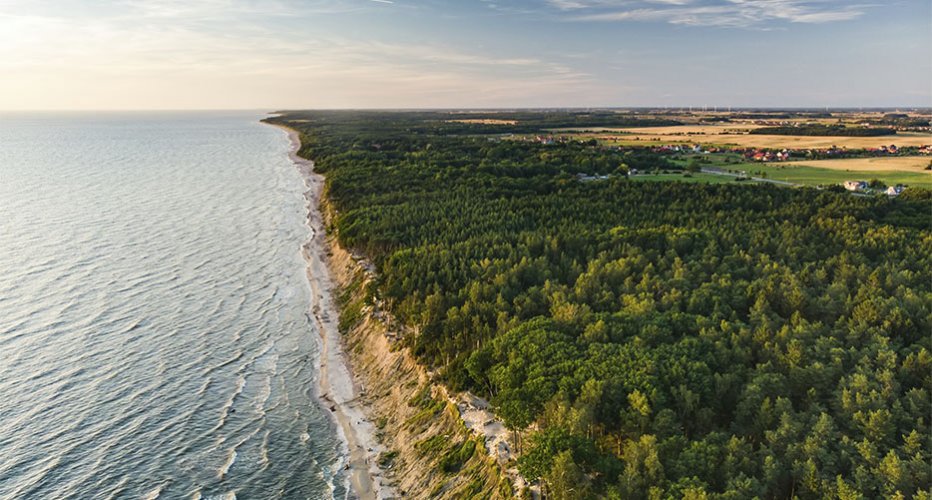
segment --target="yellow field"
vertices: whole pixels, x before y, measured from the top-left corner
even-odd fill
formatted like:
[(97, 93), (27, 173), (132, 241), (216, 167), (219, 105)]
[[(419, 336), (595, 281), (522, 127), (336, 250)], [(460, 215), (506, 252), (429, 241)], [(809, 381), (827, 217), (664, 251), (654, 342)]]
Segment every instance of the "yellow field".
[(448, 120), (448, 122), (453, 123), (477, 124), (494, 125), (514, 125), (518, 122), (514, 120), (486, 119), (459, 119), (457, 120)]
[(689, 143), (727, 145), (746, 147), (801, 149), (822, 149), (834, 146), (852, 149), (871, 148), (894, 144), (899, 147), (910, 146), (915, 147), (932, 144), (932, 135), (914, 134), (900, 134), (892, 136), (863, 137), (755, 135), (728, 132), (743, 129), (759, 128), (755, 125), (745, 124), (731, 125), (689, 125), (683, 126), (613, 129), (617, 132), (623, 132), (632, 136), (617, 137), (618, 142), (625, 143), (636, 138), (641, 142), (674, 143)]
[(730, 124), (696, 125), (681, 125), (661, 127), (626, 128), (608, 127), (563, 128), (551, 129), (555, 132), (597, 132), (612, 133), (610, 132), (641, 134), (648, 135), (680, 136), (689, 134), (710, 135), (715, 135), (725, 133), (740, 133), (751, 129), (763, 127), (758, 125), (743, 123), (728, 123)]
[(907, 172), (922, 173), (932, 176), (932, 171), (924, 170), (932, 159), (928, 156), (912, 156), (908, 157), (868, 158), (821, 160), (794, 162), (787, 162), (786, 165), (795, 165), (837, 170), (871, 172)]
[(614, 129), (613, 130), (638, 134), (657, 135), (673, 135), (673, 136), (690, 134), (711, 135), (716, 135), (740, 132), (762, 127), (761, 125), (750, 124), (746, 123), (730, 123), (726, 124), (704, 125), (683, 125), (663, 127), (648, 127), (636, 128)]
[(903, 135), (879, 137), (828, 137), (804, 136), (753, 135), (711, 136), (709, 142), (733, 144), (746, 147), (782, 148), (795, 149), (817, 149), (828, 148), (832, 146), (845, 147), (850, 149), (877, 148), (881, 146), (894, 144), (899, 147), (910, 146), (919, 146), (932, 144), (932, 137), (916, 135)]

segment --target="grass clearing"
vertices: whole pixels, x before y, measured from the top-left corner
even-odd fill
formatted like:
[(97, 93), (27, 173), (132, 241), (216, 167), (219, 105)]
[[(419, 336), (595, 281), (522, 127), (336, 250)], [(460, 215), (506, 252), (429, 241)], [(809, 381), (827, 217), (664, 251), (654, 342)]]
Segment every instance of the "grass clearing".
[[(682, 173), (654, 174), (650, 173), (648, 174), (641, 174), (631, 177), (631, 180), (644, 182), (677, 181), (691, 183), (721, 184), (724, 183), (736, 183), (740, 181), (735, 181), (735, 177), (720, 175), (701, 173), (694, 173), (687, 177)], [(753, 183), (753, 181), (742, 181), (748, 183)]]

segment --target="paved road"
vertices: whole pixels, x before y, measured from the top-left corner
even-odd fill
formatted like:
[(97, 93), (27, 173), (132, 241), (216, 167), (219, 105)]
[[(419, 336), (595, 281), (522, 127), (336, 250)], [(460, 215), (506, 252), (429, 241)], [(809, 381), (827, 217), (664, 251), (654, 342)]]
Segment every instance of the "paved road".
[[(787, 186), (799, 186), (800, 184), (793, 183), (791, 182), (752, 176), (748, 178), (753, 181), (769, 183)], [(733, 177), (740, 177), (740, 174), (731, 173), (717, 169), (702, 168), (701, 171), (703, 173)]]

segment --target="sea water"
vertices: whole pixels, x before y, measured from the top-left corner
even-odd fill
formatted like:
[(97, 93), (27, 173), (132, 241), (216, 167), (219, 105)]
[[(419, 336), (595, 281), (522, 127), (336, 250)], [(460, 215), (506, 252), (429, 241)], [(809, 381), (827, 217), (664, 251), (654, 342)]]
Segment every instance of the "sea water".
[(319, 336), (307, 314), (311, 297), (300, 247), (309, 238), (303, 180), (288, 157), (289, 141), (284, 131), (259, 123), (262, 113), (0, 113), (0, 498), (345, 498), (344, 450), (334, 425), (316, 398)]

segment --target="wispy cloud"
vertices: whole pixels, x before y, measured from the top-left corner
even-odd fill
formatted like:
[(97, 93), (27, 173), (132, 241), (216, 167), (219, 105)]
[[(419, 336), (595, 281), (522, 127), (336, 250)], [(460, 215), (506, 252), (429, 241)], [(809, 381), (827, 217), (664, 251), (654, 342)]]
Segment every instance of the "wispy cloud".
[(839, 0), (546, 0), (551, 7), (568, 15), (569, 20), (613, 22), (627, 21), (638, 22), (659, 22), (679, 25), (754, 28), (772, 27), (773, 23), (825, 23), (851, 20), (862, 16), (868, 6)]
[[(299, 0), (0, 0), (0, 108), (403, 107), (426, 106), (577, 106), (658, 104), (658, 96), (671, 95), (663, 103), (734, 103), (736, 96), (751, 105), (823, 104), (822, 99), (806, 100), (806, 95), (838, 95), (837, 104), (897, 101), (930, 80), (928, 3), (907, 0), (888, 3), (878, 18), (847, 23), (831, 30), (787, 30), (793, 25), (844, 21), (881, 10), (837, 0)], [(775, 30), (743, 38), (728, 30), (680, 29), (683, 25)], [(767, 60), (767, 71), (751, 71), (734, 60)], [(864, 72), (862, 60), (885, 60), (884, 72)], [(853, 103), (839, 88), (867, 97)], [(625, 29), (615, 29), (611, 23), (626, 23)], [(682, 78), (686, 69), (697, 78)]]
[[(282, 106), (283, 88), (294, 89), (291, 98), (315, 106), (380, 106), (446, 105), (467, 98), (478, 104), (517, 99), (532, 92), (538, 95), (591, 88), (590, 75), (541, 56), (512, 55), (498, 47), (464, 47), (437, 41), (427, 44), (403, 40), (387, 40), (374, 34), (363, 37), (315, 29), (312, 21), (304, 25), (288, 24), (295, 19), (314, 19), (318, 25), (327, 22), (331, 14), (345, 21), (406, 7), (402, 2), (363, 0), (315, 0), (300, 4), (275, 0), (123, 0), (106, 14), (83, 11), (80, 17), (35, 8), (33, 3), (0, 0), (0, 75), (0, 97), (41, 92), (51, 105), (71, 108), (109, 88), (120, 87), (126, 90), (128, 99), (156, 101), (190, 95), (191, 101), (208, 107), (215, 99), (262, 107)], [(171, 107), (193, 106), (184, 101)]]

